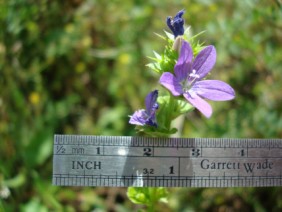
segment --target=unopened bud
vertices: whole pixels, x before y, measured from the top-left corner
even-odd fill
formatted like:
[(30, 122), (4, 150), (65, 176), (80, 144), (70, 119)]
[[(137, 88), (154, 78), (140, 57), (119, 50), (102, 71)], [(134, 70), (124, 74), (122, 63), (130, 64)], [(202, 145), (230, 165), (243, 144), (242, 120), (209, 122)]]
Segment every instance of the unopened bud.
[(180, 51), (182, 46), (183, 40), (184, 40), (182, 36), (178, 36), (175, 40), (173, 44), (172, 48), (180, 54)]

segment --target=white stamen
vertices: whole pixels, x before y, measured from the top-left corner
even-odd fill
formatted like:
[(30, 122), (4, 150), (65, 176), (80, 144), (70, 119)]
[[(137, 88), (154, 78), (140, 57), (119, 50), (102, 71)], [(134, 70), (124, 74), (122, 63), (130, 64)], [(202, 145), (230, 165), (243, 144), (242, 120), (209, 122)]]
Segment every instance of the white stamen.
[(197, 73), (196, 75), (196, 70), (194, 69), (191, 71), (193, 72), (188, 75), (191, 77), (196, 78), (200, 78), (200, 77)]

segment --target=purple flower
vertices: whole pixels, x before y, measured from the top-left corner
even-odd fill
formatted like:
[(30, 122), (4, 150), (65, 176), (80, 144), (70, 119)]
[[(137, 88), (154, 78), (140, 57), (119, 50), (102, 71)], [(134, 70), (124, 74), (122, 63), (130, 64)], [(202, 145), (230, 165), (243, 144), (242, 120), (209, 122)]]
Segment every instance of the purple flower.
[(156, 116), (156, 110), (157, 110), (159, 106), (157, 102), (158, 93), (158, 89), (154, 91), (150, 92), (146, 97), (145, 101), (146, 109), (147, 110), (143, 109), (137, 111), (131, 116), (130, 117), (129, 123), (132, 124), (144, 126), (142, 125), (148, 125), (152, 126), (157, 127)]
[(224, 101), (233, 99), (235, 95), (233, 88), (224, 82), (216, 80), (201, 80), (210, 72), (214, 65), (216, 60), (216, 51), (214, 46), (208, 46), (199, 53), (193, 61), (193, 52), (191, 47), (188, 42), (184, 41), (181, 48), (180, 55), (176, 64), (174, 68), (175, 75), (169, 72), (163, 73), (160, 79), (160, 83), (169, 90), (175, 96), (183, 95), (190, 103), (208, 118), (212, 115), (212, 109), (209, 103), (208, 103), (203, 99), (207, 99), (215, 101)]
[(180, 10), (182, 11), (179, 11), (173, 19), (172, 21), (172, 17), (167, 17), (166, 21), (167, 23), (167, 25), (173, 33), (175, 38), (180, 35), (183, 35), (184, 33), (184, 19), (182, 18), (182, 14), (183, 15), (185, 11), (184, 10)]

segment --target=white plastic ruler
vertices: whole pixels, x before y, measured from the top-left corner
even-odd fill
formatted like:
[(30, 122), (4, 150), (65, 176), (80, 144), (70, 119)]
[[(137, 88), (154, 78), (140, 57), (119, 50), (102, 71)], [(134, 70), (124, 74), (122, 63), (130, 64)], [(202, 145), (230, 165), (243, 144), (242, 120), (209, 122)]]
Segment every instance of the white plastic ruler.
[(60, 186), (92, 186), (125, 187), (131, 186), (138, 187), (259, 187), (282, 186), (282, 139), (243, 139), (221, 138), (155, 138), (143, 137), (109, 136), (65, 135), (55, 135), (54, 140), (53, 171), (53, 184)]

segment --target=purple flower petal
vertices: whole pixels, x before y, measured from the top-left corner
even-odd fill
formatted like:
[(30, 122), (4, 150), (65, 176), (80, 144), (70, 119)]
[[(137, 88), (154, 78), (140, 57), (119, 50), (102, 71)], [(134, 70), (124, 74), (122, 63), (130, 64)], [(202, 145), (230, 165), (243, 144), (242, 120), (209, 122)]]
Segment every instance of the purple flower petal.
[(185, 10), (184, 9), (180, 10), (175, 16), (174, 19), (178, 19), (182, 18), (182, 17), (185, 12)]
[(153, 111), (154, 113), (157, 108), (155, 106), (157, 105), (155, 105), (157, 101), (158, 94), (158, 90), (156, 90), (151, 92), (146, 96), (145, 103), (147, 114), (151, 114)]
[(235, 96), (235, 92), (231, 86), (230, 86), (226, 83), (222, 81), (216, 80), (205, 80), (201, 81), (197, 81), (190, 90), (196, 93), (200, 96), (207, 99), (215, 101), (224, 101), (233, 99)]
[(209, 46), (205, 48), (198, 54), (193, 63), (192, 70), (194, 70), (197, 72), (195, 73), (199, 75), (199, 80), (206, 76), (211, 70), (213, 67), (216, 61), (216, 49), (213, 47), (215, 46)]
[(196, 94), (194, 92), (192, 95), (189, 93), (184, 93), (183, 96), (196, 108), (205, 116), (209, 119), (212, 114), (212, 108), (209, 103), (208, 103)]
[(145, 125), (147, 117), (147, 114), (145, 110), (144, 109), (140, 109), (142, 110), (135, 111), (133, 115), (131, 116), (130, 117), (129, 123), (132, 124), (137, 125), (141, 125), (141, 126)]
[(182, 88), (179, 81), (174, 77), (174, 75), (169, 72), (164, 72), (166, 73), (163, 73), (159, 81), (160, 83), (161, 84), (169, 90), (171, 91), (171, 92), (174, 96), (178, 96), (182, 94), (183, 93)]
[(141, 125), (141, 126), (146, 125), (157, 127), (156, 112), (156, 111), (158, 108), (157, 97), (158, 99), (158, 90), (157, 90), (150, 92), (146, 97), (145, 102), (146, 106), (146, 110), (142, 109), (135, 112), (130, 118), (129, 122), (130, 124)]
[(180, 81), (187, 79), (188, 73), (191, 68), (191, 65), (193, 57), (193, 52), (191, 47), (189, 43), (185, 41), (183, 41), (179, 57), (176, 64), (174, 68), (176, 78)]
[(202, 50), (193, 61), (193, 54), (192, 49), (189, 43), (184, 41), (182, 45), (180, 53), (179, 58), (174, 68), (175, 76), (172, 73), (168, 72), (163, 73), (161, 77), (159, 82), (171, 92), (175, 96), (183, 95), (191, 105), (198, 109), (202, 114), (208, 118), (212, 115), (212, 108), (209, 103), (204, 100), (205, 99), (216, 101), (224, 101), (233, 99), (235, 96), (235, 92), (231, 86), (224, 82), (216, 80), (209, 80), (199, 81), (204, 77), (210, 72), (214, 65), (216, 60), (216, 51), (214, 46), (209, 46)]

